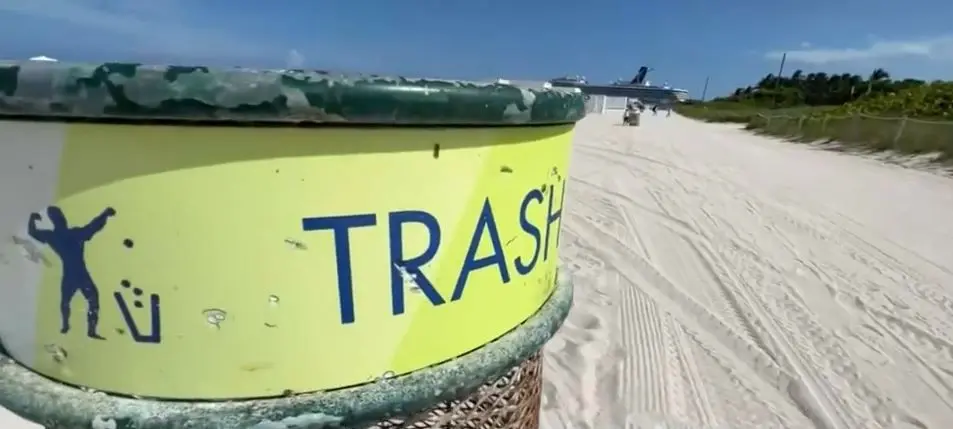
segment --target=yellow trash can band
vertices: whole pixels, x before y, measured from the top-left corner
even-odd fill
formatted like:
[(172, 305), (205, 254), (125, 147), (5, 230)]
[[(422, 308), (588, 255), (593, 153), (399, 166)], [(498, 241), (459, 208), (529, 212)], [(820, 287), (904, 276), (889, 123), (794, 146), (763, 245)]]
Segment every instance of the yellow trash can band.
[[(4, 202), (0, 217), (7, 239), (0, 248), (0, 402), (49, 427), (74, 427), (107, 402), (130, 414), (137, 397), (158, 401), (224, 401), (238, 407), (266, 401), (323, 401), (332, 393), (347, 398), (429, 373), (462, 386), (477, 386), (536, 352), (564, 318), (570, 301), (556, 299), (557, 255), (573, 124), (586, 112), (580, 91), (502, 82), (483, 83), (338, 74), (295, 70), (274, 71), (110, 64), (24, 63), (0, 63), (0, 169)], [(388, 413), (319, 406), (338, 425), (417, 409), (462, 389), (432, 381), (420, 385), (443, 393), (390, 404)], [(283, 411), (199, 425), (102, 414), (124, 428), (183, 427), (253, 427), (252, 419), (279, 421)], [(507, 352), (482, 357), (507, 334), (521, 340)], [(33, 396), (70, 399), (73, 406), (53, 410)], [(460, 373), (463, 358), (476, 359), (477, 366)], [(521, 333), (535, 322), (550, 327)], [(107, 394), (81, 400), (93, 391)]]

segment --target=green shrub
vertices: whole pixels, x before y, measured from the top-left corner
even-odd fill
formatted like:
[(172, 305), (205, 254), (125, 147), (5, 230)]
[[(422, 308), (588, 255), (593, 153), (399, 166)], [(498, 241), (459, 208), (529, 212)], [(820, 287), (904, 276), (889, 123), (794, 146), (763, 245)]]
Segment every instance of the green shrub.
[(856, 113), (851, 115), (793, 116), (760, 116), (747, 123), (746, 129), (765, 134), (802, 142), (835, 141), (843, 145), (857, 149), (875, 151), (892, 150), (900, 153), (913, 154), (941, 153), (940, 161), (953, 161), (953, 122), (925, 121), (911, 118), (881, 117)]
[(685, 116), (709, 122), (732, 122), (745, 124), (745, 128), (760, 133), (804, 142), (835, 141), (848, 147), (874, 151), (891, 150), (908, 154), (940, 153), (944, 161), (953, 162), (953, 82), (938, 81), (930, 83), (912, 79), (890, 80), (889, 74), (878, 68), (867, 81), (855, 75), (815, 73), (802, 76), (798, 70), (788, 78), (778, 79), (772, 75), (767, 76), (754, 86), (738, 89), (730, 96), (706, 102), (693, 102), (677, 106), (676, 111)]

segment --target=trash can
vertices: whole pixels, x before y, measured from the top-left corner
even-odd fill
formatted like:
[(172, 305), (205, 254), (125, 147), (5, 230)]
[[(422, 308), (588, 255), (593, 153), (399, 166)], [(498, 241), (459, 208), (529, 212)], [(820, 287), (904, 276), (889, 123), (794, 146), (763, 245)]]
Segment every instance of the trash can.
[(571, 306), (572, 284), (558, 269), (557, 254), (573, 126), (586, 112), (580, 90), (495, 82), (483, 83), (292, 70), (215, 69), (196, 67), (22, 62), (0, 64), (0, 227), (4, 228), (0, 259), (0, 405), (48, 428), (140, 429), (165, 428), (537, 428), (541, 385), (540, 347), (557, 331)]

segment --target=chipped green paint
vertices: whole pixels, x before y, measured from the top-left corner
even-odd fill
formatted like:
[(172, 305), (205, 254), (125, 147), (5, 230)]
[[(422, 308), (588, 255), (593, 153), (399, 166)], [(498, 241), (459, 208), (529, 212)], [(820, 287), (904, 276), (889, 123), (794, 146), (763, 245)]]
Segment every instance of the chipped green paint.
[(212, 69), (207, 67), (155, 66), (129, 63), (77, 64), (27, 61), (23, 62), (0, 62), (0, 117), (26, 117), (50, 119), (116, 120), (227, 121), (298, 124), (497, 125), (563, 124), (578, 121), (585, 115), (584, 94), (573, 88), (553, 88), (546, 84), (512, 84), (504, 81), (484, 83), (448, 80), (341, 74), (320, 71), (290, 70)]
[(428, 408), (442, 401), (464, 397), (485, 383), (497, 379), (538, 351), (558, 330), (571, 309), (573, 289), (570, 279), (561, 271), (552, 295), (536, 314), (509, 333), (475, 351), (450, 361), (396, 378), (386, 379), (352, 388), (269, 399), (221, 402), (160, 401), (120, 397), (70, 387), (45, 378), (23, 367), (0, 352), (0, 405), (49, 429), (228, 429), (309, 427), (314, 428), (362, 428), (386, 418), (406, 416)]

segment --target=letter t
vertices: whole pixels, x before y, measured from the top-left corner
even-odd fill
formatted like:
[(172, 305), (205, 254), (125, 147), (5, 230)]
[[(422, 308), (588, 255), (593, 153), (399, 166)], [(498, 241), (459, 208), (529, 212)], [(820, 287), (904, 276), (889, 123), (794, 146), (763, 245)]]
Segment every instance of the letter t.
[(305, 231), (329, 230), (333, 232), (338, 283), (340, 314), (342, 324), (355, 323), (354, 297), (352, 279), (352, 272), (349, 237), (349, 229), (376, 225), (376, 214), (360, 214), (356, 215), (302, 218), (302, 226)]

